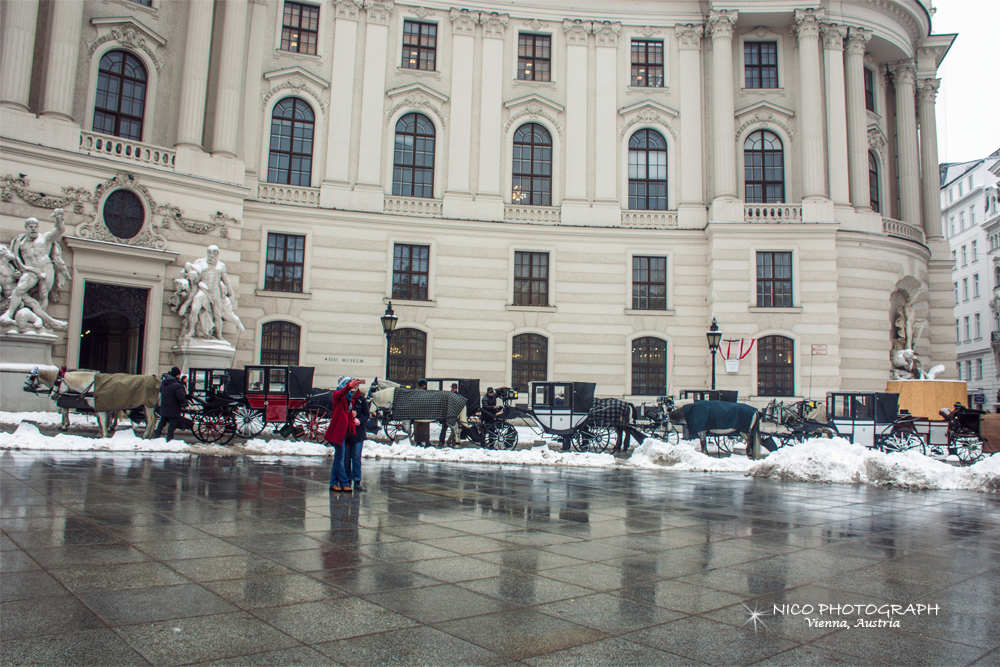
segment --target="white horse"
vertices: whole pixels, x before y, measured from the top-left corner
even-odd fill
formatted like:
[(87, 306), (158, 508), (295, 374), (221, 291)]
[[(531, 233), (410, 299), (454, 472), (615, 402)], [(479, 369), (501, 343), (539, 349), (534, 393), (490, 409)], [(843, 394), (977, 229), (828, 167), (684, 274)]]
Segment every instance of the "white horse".
[[(76, 370), (70, 371), (40, 368), (35, 368), (29, 375), (24, 390), (36, 393), (46, 393), (42, 387), (46, 387), (51, 398), (58, 403), (62, 398), (64, 404), (76, 400), (76, 409), (86, 412), (93, 411), (97, 418), (101, 437), (106, 438), (116, 425), (119, 411), (140, 407), (145, 407), (146, 425), (142, 437), (147, 439), (151, 437), (156, 425), (156, 410), (159, 396), (159, 380), (153, 375), (136, 376), (123, 374), (104, 374), (90, 370)], [(62, 415), (61, 430), (69, 429), (69, 407), (60, 407)]]
[[(413, 434), (409, 431), (408, 421), (426, 422), (434, 422), (445, 421), (449, 416), (453, 416), (462, 429), (468, 429), (467, 410), (464, 406), (456, 413), (449, 414), (449, 410), (446, 404), (437, 405), (433, 408), (425, 405), (396, 405), (394, 410), (397, 386), (370, 392), (369, 397), (374, 405), (379, 408), (390, 411), (393, 420), (401, 423), (401, 430), (407, 434), (412, 440)], [(445, 401), (452, 403), (458, 400), (456, 393), (422, 390), (417, 390), (421, 393), (409, 393), (410, 398), (442, 394)]]

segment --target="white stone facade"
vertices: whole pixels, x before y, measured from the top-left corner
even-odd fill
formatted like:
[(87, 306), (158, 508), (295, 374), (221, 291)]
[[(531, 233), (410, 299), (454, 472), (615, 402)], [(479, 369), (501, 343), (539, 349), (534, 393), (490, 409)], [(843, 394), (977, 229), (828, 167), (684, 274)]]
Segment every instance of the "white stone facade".
[[(781, 338), (790, 342), (789, 394), (818, 397), (831, 390), (882, 390), (888, 380), (895, 308), (918, 289), (919, 354), (955, 374), (952, 265), (941, 222), (934, 110), (938, 67), (954, 37), (932, 35), (929, 10), (914, 0), (847, 0), (803, 9), (799, 1), (713, 3), (686, 0), (588, 3), (585, 10), (570, 2), (395, 3), (388, 0), (201, 0), (197, 2), (108, 0), (4, 1), (0, 141), (3, 179), (2, 241), (20, 232), (24, 218), (65, 207), (72, 288), (49, 312), (71, 325), (54, 349), (54, 363), (79, 366), (86, 333), (85, 282), (148, 288), (145, 324), (127, 339), (147, 350), (133, 371), (158, 372), (173, 365), (180, 320), (165, 304), (183, 267), (215, 243), (235, 285), (244, 334), (224, 328), (236, 348), (236, 366), (260, 361), (264, 325), (284, 321), (298, 326), (299, 364), (317, 367), (317, 384), (330, 384), (340, 375), (383, 376), (387, 344), (378, 321), (390, 299), (400, 327), (426, 335), (425, 376), (481, 378), (484, 386), (512, 384), (514, 337), (534, 333), (546, 341), (546, 379), (594, 381), (600, 395), (633, 396), (633, 342), (644, 337), (665, 342), (666, 393), (708, 387), (712, 363), (704, 334), (715, 317), (726, 339)], [(146, 77), (141, 134), (132, 140), (95, 130), (100, 62), (110, 52), (138, 58)], [(292, 97), (312, 114), (313, 141), (304, 184), (269, 182), (270, 138), (276, 107)], [(427, 197), (393, 195), (396, 123), (416, 112), (434, 133), (432, 185)], [(630, 208), (629, 141), (642, 130), (655, 131), (665, 147), (665, 207), (653, 210)], [(546, 205), (525, 205), (514, 182), (516, 134), (531, 122), (551, 137), (550, 186)], [(763, 130), (780, 143), (782, 197), (768, 203), (748, 201), (744, 146)], [(301, 292), (267, 288), (269, 233), (304, 238)], [(393, 256), (396, 243), (428, 247), (426, 300), (393, 297)], [(757, 253), (789, 253), (791, 297), (786, 306), (758, 305)], [(541, 305), (515, 305), (515, 256), (542, 252), (548, 259), (547, 298)], [(633, 257), (666, 258), (665, 301), (654, 309), (633, 307)], [(754, 400), (768, 398), (756, 348), (732, 374), (718, 361), (718, 386)], [(118, 189), (129, 190), (142, 209), (141, 231), (124, 240), (108, 230), (106, 200)], [(428, 71), (401, 66), (411, 23), (434, 26), (434, 65)], [(662, 50), (662, 86), (648, 87), (633, 80), (633, 42)], [(286, 6), (317, 16), (314, 54), (283, 32)], [(551, 46), (531, 67), (550, 71), (549, 80), (519, 80), (519, 38)], [(748, 60), (765, 51), (774, 61), (758, 71)]]

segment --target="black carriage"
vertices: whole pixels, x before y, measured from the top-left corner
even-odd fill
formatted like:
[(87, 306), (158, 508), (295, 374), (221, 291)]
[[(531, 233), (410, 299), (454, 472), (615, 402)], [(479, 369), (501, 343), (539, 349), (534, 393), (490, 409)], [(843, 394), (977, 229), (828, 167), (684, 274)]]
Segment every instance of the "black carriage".
[[(788, 405), (774, 398), (761, 412), (761, 446), (770, 451), (774, 451), (780, 447), (798, 443), (810, 438), (821, 437), (827, 438), (839, 435), (837, 424), (827, 419), (825, 404), (814, 400), (801, 400)], [(764, 424), (771, 424), (770, 430), (765, 430)], [(748, 455), (752, 454), (748, 449)]]
[(290, 436), (316, 442), (322, 442), (332, 414), (331, 390), (313, 389), (314, 367), (276, 365), (249, 365), (244, 368), (243, 399), (247, 410), (253, 410), (253, 425), (281, 424), (278, 433), (285, 437)]
[(590, 417), (594, 406), (596, 384), (587, 382), (531, 382), (529, 388), (529, 404), (516, 406), (518, 414), (531, 418), (544, 434), (557, 436), (561, 439), (564, 452), (573, 449), (579, 451), (602, 452), (610, 445), (615, 432), (610, 424), (601, 419)]

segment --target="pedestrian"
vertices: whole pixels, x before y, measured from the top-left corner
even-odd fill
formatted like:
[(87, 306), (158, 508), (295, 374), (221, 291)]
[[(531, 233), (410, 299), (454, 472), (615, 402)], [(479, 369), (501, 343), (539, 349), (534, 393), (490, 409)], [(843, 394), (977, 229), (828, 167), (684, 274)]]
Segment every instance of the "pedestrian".
[(332, 393), (332, 400), (330, 424), (324, 436), (327, 443), (334, 447), (334, 457), (331, 470), (330, 491), (341, 492), (351, 492), (351, 485), (346, 472), (345, 463), (346, 447), (345, 442), (349, 436), (353, 436), (360, 421), (353, 415), (349, 401), (348, 394), (365, 381), (347, 376), (341, 376), (338, 380), (338, 386)]
[(161, 380), (159, 410), (160, 418), (153, 435), (154, 439), (161, 437), (164, 425), (167, 425), (167, 441), (173, 440), (175, 431), (182, 416), (182, 412), (187, 406), (187, 395), (180, 379), (181, 373), (180, 369), (175, 366), (167, 373), (163, 375)]
[(352, 407), (352, 414), (356, 421), (354, 437), (348, 436), (345, 442), (345, 457), (344, 462), (346, 477), (353, 485), (353, 490), (360, 493), (365, 490), (362, 484), (361, 469), (363, 444), (367, 436), (367, 425), (371, 418), (369, 399), (359, 389), (354, 389), (349, 396), (349, 400)]
[[(446, 442), (446, 438), (449, 428), (446, 422), (442, 420), (439, 423), (441, 428), (439, 438), (439, 447), (444, 447)], [(451, 428), (451, 443), (457, 447), (458, 442), (458, 437), (455, 428)], [(452, 383), (450, 389), (451, 393), (458, 393), (458, 383)]]
[[(431, 422), (414, 420), (413, 422), (413, 434), (411, 437), (411, 441), (414, 445), (422, 447), (431, 447), (429, 423)], [(428, 383), (426, 379), (422, 378), (417, 380), (416, 389), (427, 391)]]

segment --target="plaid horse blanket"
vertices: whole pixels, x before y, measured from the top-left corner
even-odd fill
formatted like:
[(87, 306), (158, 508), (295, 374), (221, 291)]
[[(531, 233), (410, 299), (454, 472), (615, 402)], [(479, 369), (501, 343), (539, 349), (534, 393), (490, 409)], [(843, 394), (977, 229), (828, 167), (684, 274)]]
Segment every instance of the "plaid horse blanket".
[(685, 405), (681, 408), (688, 431), (693, 434), (708, 431), (737, 431), (743, 433), (755, 432), (758, 426), (759, 412), (750, 405), (723, 401), (700, 401)]
[(443, 421), (451, 427), (455, 424), (466, 405), (466, 398), (460, 394), (449, 391), (438, 391), (397, 387), (394, 394), (391, 407), (392, 420), (412, 420)]
[(588, 414), (588, 420), (596, 421), (598, 420), (613, 426), (626, 425), (631, 423), (634, 409), (633, 405), (626, 401), (615, 398), (605, 398), (601, 399), (595, 399), (592, 407)]
[(153, 375), (109, 374), (98, 373), (94, 381), (94, 409), (99, 412), (118, 410), (125, 410), (142, 406), (157, 407), (159, 400), (160, 379)]

